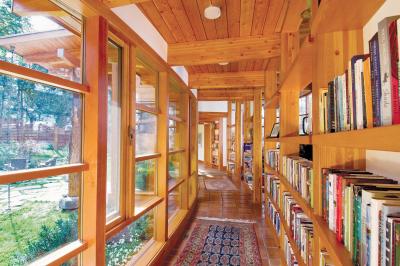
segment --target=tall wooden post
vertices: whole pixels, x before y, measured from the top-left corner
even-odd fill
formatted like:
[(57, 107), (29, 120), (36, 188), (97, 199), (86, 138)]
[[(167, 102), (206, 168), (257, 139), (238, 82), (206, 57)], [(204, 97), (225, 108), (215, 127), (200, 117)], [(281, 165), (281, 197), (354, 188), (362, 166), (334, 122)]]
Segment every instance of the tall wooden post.
[(86, 74), (86, 82), (90, 88), (90, 93), (84, 97), (84, 104), (85, 108), (84, 119), (84, 146), (83, 161), (89, 164), (89, 170), (84, 173), (84, 177), (85, 183), (83, 195), (83, 209), (86, 211), (82, 212), (83, 238), (88, 243), (88, 247), (82, 254), (83, 265), (93, 265), (100, 266), (105, 265), (105, 246), (106, 242), (105, 237), (106, 211), (106, 177), (107, 155), (107, 49), (107, 37), (108, 29), (106, 20), (103, 17), (95, 16), (86, 18), (85, 28), (86, 28), (84, 37), (86, 46), (85, 54)]
[(241, 151), (242, 147), (241, 134), (241, 101), (236, 101), (235, 108), (236, 106), (235, 117), (235, 145), (236, 143), (235, 152), (235, 167), (236, 167), (234, 180), (236, 181), (240, 181), (241, 179), (241, 169), (242, 171), (241, 164)]
[(253, 203), (260, 204), (262, 199), (261, 195), (262, 189), (262, 123), (261, 118), (262, 98), (262, 94), (261, 89), (254, 89), (254, 105), (253, 128)]

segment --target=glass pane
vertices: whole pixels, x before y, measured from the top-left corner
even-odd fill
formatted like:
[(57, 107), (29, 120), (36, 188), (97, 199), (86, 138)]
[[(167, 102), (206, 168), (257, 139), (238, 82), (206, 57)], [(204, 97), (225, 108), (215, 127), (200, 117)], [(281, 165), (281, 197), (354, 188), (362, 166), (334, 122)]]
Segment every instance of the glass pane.
[(33, 168), (47, 167), (72, 163), (81, 162), (81, 130), (82, 100), (80, 94), (24, 80), (14, 78), (4, 75), (0, 75), (0, 172)]
[(177, 153), (169, 155), (169, 162), (168, 167), (169, 173), (168, 177), (169, 187), (173, 186), (178, 180), (182, 178), (182, 159), (183, 153)]
[(156, 195), (156, 189), (157, 165), (157, 159), (150, 160), (142, 161), (136, 163), (135, 172), (135, 206), (142, 206)]
[(24, 265), (66, 244), (74, 241), (78, 239), (79, 231), (78, 221), (80, 200), (81, 174), (71, 174), (69, 175), (62, 175), (29, 181), (19, 182), (6, 185), (0, 185), (0, 265)]
[(183, 147), (182, 142), (182, 133), (181, 135), (183, 124), (174, 120), (169, 120), (169, 150), (177, 150)]
[(152, 154), (157, 152), (157, 116), (143, 111), (137, 110), (136, 113), (136, 156), (148, 154)]
[(136, 101), (138, 104), (142, 104), (152, 108), (157, 108), (157, 103), (158, 77), (158, 73), (142, 61), (137, 58), (136, 71)]
[(185, 95), (182, 91), (174, 82), (170, 82), (169, 87), (169, 114), (170, 116), (174, 116), (181, 117), (183, 114), (183, 106), (185, 101), (184, 100), (184, 95)]
[(60, 265), (63, 266), (76, 266), (81, 265), (81, 256), (80, 254), (71, 259), (67, 261)]
[[(81, 82), (81, 37), (82, 33), (80, 20), (68, 14), (50, 1), (40, 1), (40, 5), (34, 1), (21, 1), (1, 0), (0, 5), (1, 14), (0, 19), (0, 60), (9, 62), (77, 82)], [(41, 11), (46, 11), (46, 16), (37, 14)]]
[(106, 244), (106, 266), (116, 266), (125, 265), (152, 239), (154, 238), (154, 208), (140, 218), (134, 222), (129, 225), (124, 229), (116, 235), (109, 239)]
[(108, 111), (107, 122), (107, 186), (106, 209), (107, 221), (114, 219), (120, 215), (120, 173), (121, 163), (120, 159), (121, 153), (121, 48), (110, 42), (108, 42), (108, 68), (109, 72), (108, 79), (108, 100), (107, 113)]
[(181, 207), (181, 189), (182, 185), (180, 185), (168, 194), (168, 219), (171, 219), (177, 212)]

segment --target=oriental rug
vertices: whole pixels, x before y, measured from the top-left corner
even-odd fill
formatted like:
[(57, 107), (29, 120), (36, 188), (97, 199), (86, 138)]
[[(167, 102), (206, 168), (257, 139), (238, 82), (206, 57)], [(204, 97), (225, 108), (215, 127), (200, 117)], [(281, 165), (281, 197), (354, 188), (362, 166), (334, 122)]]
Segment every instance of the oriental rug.
[(204, 181), (205, 186), (206, 190), (210, 192), (210, 191), (214, 192), (221, 191), (238, 191), (238, 189), (233, 183), (231, 180), (224, 178), (205, 178)]
[(195, 224), (189, 238), (186, 242), (184, 249), (180, 253), (176, 262), (177, 266), (190, 266), (195, 265), (199, 266), (212, 265), (240, 265), (257, 266), (262, 265), (255, 231), (253, 222), (246, 221), (213, 219), (208, 218), (206, 219), (196, 219), (194, 222)]

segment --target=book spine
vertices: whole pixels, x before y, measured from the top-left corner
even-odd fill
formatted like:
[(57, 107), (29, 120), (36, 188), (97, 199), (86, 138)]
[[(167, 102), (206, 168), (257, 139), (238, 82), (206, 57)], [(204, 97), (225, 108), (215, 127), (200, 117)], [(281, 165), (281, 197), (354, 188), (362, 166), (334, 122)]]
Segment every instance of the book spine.
[(371, 80), (371, 60), (369, 56), (364, 62), (364, 79), (365, 95), (365, 99), (366, 123), (366, 127), (369, 128), (373, 127), (373, 106)]
[(332, 80), (328, 85), (328, 126), (329, 132), (333, 133), (334, 132), (336, 131), (335, 118), (335, 104), (334, 87), (334, 83)]
[[(364, 72), (362, 69), (361, 74), (361, 78), (360, 76), (362, 92), (361, 94), (362, 96), (361, 102), (362, 108), (362, 120), (360, 123), (361, 128), (367, 128), (367, 121), (366, 104), (367, 106), (366, 98), (366, 94), (365, 79)], [(363, 70), (363, 67), (362, 68)]]
[(381, 98), (381, 85), (380, 66), (379, 47), (378, 34), (374, 34), (376, 35), (370, 40), (369, 45), (369, 49), (371, 57), (371, 79), (372, 93), (373, 115), (373, 127), (377, 127), (381, 125), (381, 110), (380, 106)]
[(352, 103), (353, 113), (353, 129), (357, 129), (357, 118), (356, 101), (357, 96), (356, 93), (356, 75), (355, 70), (356, 66), (355, 65), (357, 60), (353, 57), (351, 61), (352, 83), (352, 93), (353, 99)]
[(362, 70), (362, 64), (363, 60), (362, 59), (358, 59), (355, 64), (355, 77), (356, 81), (355, 85), (356, 89), (356, 129), (363, 129), (363, 91)]
[(381, 125), (392, 125), (392, 109), (391, 86), (391, 74), (390, 49), (390, 45), (388, 25), (388, 17), (382, 21), (378, 23), (379, 43), (380, 60), (381, 74), (381, 85), (382, 90), (381, 107)]
[(342, 178), (341, 176), (337, 176), (336, 183), (336, 237), (339, 242), (341, 242), (343, 241), (342, 232)]
[(386, 253), (385, 264), (383, 265), (391, 266), (392, 264), (391, 254), (392, 250), (390, 247), (391, 247), (392, 236), (391, 227), (391, 222), (389, 218), (386, 223), (385, 232), (386, 230), (385, 239), (386, 247), (385, 249)]
[(391, 58), (390, 56), (391, 68), (391, 81), (392, 95), (391, 93), (392, 101), (392, 124), (400, 124), (400, 108), (399, 89), (398, 60), (399, 62), (398, 46), (397, 25), (397, 21), (395, 20), (390, 23), (389, 28), (390, 48), (390, 52)]
[(353, 74), (352, 67), (351, 59), (348, 64), (348, 72), (347, 79), (348, 97), (348, 102), (349, 114), (349, 118), (350, 130), (352, 130), (354, 129), (353, 118), (353, 99), (352, 80), (353, 77), (352, 72)]
[(392, 257), (392, 261), (396, 262), (391, 264), (396, 265), (400, 265), (400, 223), (398, 223), (396, 222), (392, 229), (394, 231), (391, 235), (393, 242), (393, 243), (391, 246), (393, 255)]

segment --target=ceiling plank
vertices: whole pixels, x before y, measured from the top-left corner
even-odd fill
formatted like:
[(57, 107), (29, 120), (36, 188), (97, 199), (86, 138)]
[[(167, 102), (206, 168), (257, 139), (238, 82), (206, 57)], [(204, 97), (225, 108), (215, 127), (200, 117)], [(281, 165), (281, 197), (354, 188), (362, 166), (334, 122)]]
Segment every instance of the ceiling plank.
[(256, 37), (233, 38), (218, 40), (211, 40), (194, 42), (178, 43), (169, 45), (168, 50), (168, 63), (171, 65), (197, 65), (210, 64), (222, 62), (230, 62), (251, 59), (264, 59), (280, 56), (280, 40), (279, 35), (274, 34), (267, 37), (260, 36)]
[(267, 14), (267, 19), (266, 17), (265, 25), (263, 30), (263, 34), (266, 35), (273, 33), (275, 31), (280, 15), (284, 5), (285, 0), (271, 0)]
[(247, 72), (245, 71), (243, 72), (234, 72), (212, 73), (205, 73), (195, 74), (189, 75), (189, 86), (195, 88), (199, 89), (210, 88), (231, 88), (256, 87), (260, 87), (264, 86), (264, 71), (251, 71)]
[(152, 1), (149, 1), (149, 2), (138, 4), (139, 9), (146, 15), (154, 26), (160, 33), (166, 41), (168, 44), (175, 43), (176, 39), (170, 30), (162, 17), (159, 12), (157, 8)]
[(227, 7), (227, 11), (228, 29), (229, 37), (231, 38), (240, 36), (240, 17), (241, 5), (240, 0), (228, 0), (227, 2), (226, 0)]
[(189, 1), (183, 0), (182, 3), (184, 7), (186, 12), (186, 16), (188, 17), (192, 27), (197, 40), (199, 41), (202, 40), (206, 40), (207, 38), (203, 24), (202, 19), (202, 15), (199, 10), (196, 1)]
[(154, 5), (155, 5), (162, 17), (168, 27), (177, 41), (178, 42), (183, 42), (187, 41), (183, 32), (180, 26), (167, 1), (165, 0), (153, 0)]
[(150, 0), (103, 0), (103, 4), (104, 3), (108, 6), (112, 8), (126, 5), (133, 4), (138, 4), (152, 1)]
[(240, 18), (240, 36), (250, 36), (253, 22), (255, 0), (241, 0), (241, 8), (240, 13), (241, 11)]
[[(207, 39), (211, 40), (212, 39), (217, 39), (217, 33), (216, 29), (215, 20), (210, 20), (205, 18), (204, 13), (205, 8), (209, 6), (210, 4), (210, 0), (197, 0), (197, 3), (199, 11), (201, 14), (201, 16)], [(186, 1), (188, 0), (184, 0)], [(194, 0), (190, 0), (192, 1)]]
[(215, 21), (216, 28), (218, 39), (228, 38), (228, 29), (227, 12), (227, 8), (225, 0), (211, 0), (212, 4), (221, 8), (221, 16), (216, 20)]
[(181, 1), (182, 0), (168, 0), (168, 2), (170, 9), (174, 15), (187, 41), (192, 41), (196, 40), (196, 37), (190, 22), (190, 20), (187, 16), (187, 14)]
[[(267, 17), (267, 16), (270, 4), (271, 6), (271, 0), (256, 0), (255, 2), (254, 13), (253, 22), (252, 24), (251, 35), (255, 36), (256, 35), (262, 35), (265, 24)], [(273, 0), (272, 0), (273, 3), (275, 1)]]

